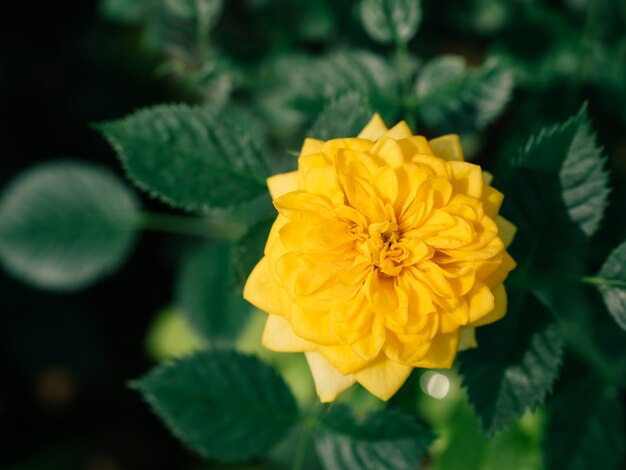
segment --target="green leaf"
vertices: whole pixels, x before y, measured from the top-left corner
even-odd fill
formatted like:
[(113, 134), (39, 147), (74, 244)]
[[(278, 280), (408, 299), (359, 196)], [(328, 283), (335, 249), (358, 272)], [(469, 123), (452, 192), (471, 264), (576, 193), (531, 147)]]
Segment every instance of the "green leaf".
[(550, 417), (545, 435), (544, 452), (546, 470), (585, 470), (594, 468), (611, 470), (620, 468), (626, 449), (626, 437), (623, 425), (623, 410), (617, 390), (605, 387), (596, 377), (589, 377), (570, 384), (556, 394), (550, 405)]
[(235, 279), (239, 285), (243, 286), (252, 270), (264, 255), (264, 250), (274, 219), (260, 222), (251, 227), (248, 231), (237, 243), (234, 247), (232, 253), (232, 269), (235, 275)]
[(491, 435), (521, 416), (528, 410), (533, 410), (544, 401), (545, 397), (551, 390), (560, 370), (563, 344), (558, 327), (553, 321), (543, 305), (532, 296), (516, 288), (507, 288), (509, 298), (509, 310), (503, 320), (477, 330), (477, 341), (480, 346), (476, 349), (463, 352), (459, 356), (461, 363), (460, 371), (470, 400), (485, 431)]
[(138, 389), (175, 436), (190, 448), (206, 458), (227, 461), (243, 461), (262, 455), (281, 439), (298, 419), (298, 412), (294, 399), (285, 383), (273, 368), (253, 357), (226, 350), (215, 350), (196, 353), (156, 368), (146, 376), (132, 383), (133, 388)]
[(419, 26), (422, 19), (422, 13), (421, 2), (418, 0), (362, 0), (360, 7), (361, 20), (367, 32), (371, 38), (380, 43), (408, 42), (415, 34)]
[(273, 89), (264, 94), (263, 99), (270, 101), (273, 107), (278, 106), (274, 101), (283, 102), (283, 106), (290, 107), (306, 115), (298, 118), (305, 122), (309, 117), (317, 117), (327, 102), (351, 91), (359, 93), (368, 99), (375, 108), (379, 109), (383, 96), (395, 94), (398, 86), (397, 73), (384, 58), (370, 52), (357, 50), (340, 50), (318, 57), (299, 55), (284, 56), (274, 61), (271, 67), (271, 75), (273, 79)]
[(309, 133), (310, 136), (321, 140), (328, 140), (341, 137), (355, 137), (368, 122), (372, 118), (373, 111), (365, 98), (359, 94), (354, 92), (349, 92), (330, 102), (318, 117)]
[(593, 235), (597, 230), (603, 217), (609, 193), (608, 182), (608, 175), (604, 168), (606, 160), (596, 142), (596, 138), (591, 126), (586, 107), (585, 105), (579, 113), (564, 123), (543, 129), (540, 133), (531, 137), (516, 159), (516, 165), (558, 173), (562, 190), (562, 196), (570, 217), (588, 237)]
[(498, 179), (498, 188), (506, 195), (502, 210), (502, 215), (518, 227), (513, 243), (508, 250), (512, 257), (517, 260), (519, 266), (513, 273), (514, 277), (520, 277), (519, 285), (528, 286), (543, 276), (563, 277), (564, 271), (573, 276), (582, 270), (582, 258), (570, 256), (571, 251), (584, 249), (586, 241), (584, 235), (570, 219), (562, 197), (559, 175), (541, 170), (522, 168), (512, 168)]
[(199, 19), (203, 22), (203, 27), (212, 27), (218, 19), (222, 9), (222, 0), (163, 0), (165, 10), (168, 14), (182, 18), (189, 19)]
[(199, 337), (204, 339), (210, 344), (217, 344), (234, 340), (237, 336), (249, 313), (249, 306), (243, 299), (242, 295), (234, 289), (234, 278), (230, 265), (231, 251), (229, 246), (207, 245), (192, 252), (185, 261), (177, 281), (176, 290), (176, 302), (192, 329)]
[(133, 193), (107, 170), (78, 162), (60, 161), (41, 165), (27, 171), (11, 182), (0, 199), (0, 259), (7, 270), (24, 280), (44, 289), (73, 290), (85, 287), (118, 268), (130, 251), (135, 239), (139, 205)]
[(441, 132), (462, 132), (482, 129), (495, 120), (504, 109), (511, 96), (514, 85), (512, 73), (495, 61), (488, 61), (481, 67), (474, 69), (467, 69), (465, 59), (459, 56), (448, 55), (433, 59), (422, 68), (416, 83), (416, 110), (420, 118), (429, 126)]
[(598, 278), (593, 278), (597, 283), (602, 294), (605, 303), (610, 313), (621, 328), (626, 330), (626, 241), (620, 245), (611, 253), (602, 266), (598, 274)]
[(145, 4), (145, 0), (100, 0), (100, 10), (103, 15), (110, 20), (125, 23), (135, 23), (139, 22), (144, 11)]
[(380, 410), (361, 417), (355, 416), (348, 407), (339, 405), (332, 408), (329, 413), (321, 418), (315, 438), (316, 449), (326, 468), (331, 469), (380, 470), (392, 468), (397, 470), (417, 468), (420, 460), (433, 438), (430, 432), (412, 418), (396, 410)]
[(255, 135), (256, 130), (250, 130), (247, 123), (228, 108), (217, 111), (206, 108), (174, 105), (145, 109), (123, 119), (97, 125), (97, 129), (102, 133), (115, 149), (129, 176), (138, 186), (171, 205), (189, 210), (201, 210), (210, 207), (228, 207), (251, 199), (260, 193), (267, 191), (265, 180), (268, 172), (265, 161), (265, 152)]

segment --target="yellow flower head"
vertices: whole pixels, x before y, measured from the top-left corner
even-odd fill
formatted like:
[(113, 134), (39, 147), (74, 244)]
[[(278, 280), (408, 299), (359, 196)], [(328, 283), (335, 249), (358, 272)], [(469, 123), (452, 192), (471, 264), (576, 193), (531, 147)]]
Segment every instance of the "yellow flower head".
[(269, 314), (263, 337), (264, 347), (280, 352), (305, 352), (321, 401), (329, 402), (356, 381), (381, 399), (388, 400), (402, 385), (414, 367), (450, 368), (458, 350), (475, 346), (474, 328), (496, 321), (506, 313), (506, 294), (502, 283), (515, 263), (505, 250), (514, 235), (515, 227), (497, 214), (504, 196), (488, 184), (490, 179), (478, 166), (464, 161), (458, 137), (452, 134), (428, 141), (423, 136), (414, 136), (404, 121), (388, 130), (377, 113), (356, 138), (335, 139), (325, 142), (306, 138), (298, 162), (298, 170), (268, 178), (268, 185), (278, 214), (267, 241), (264, 257), (252, 271), (244, 289), (244, 298)]

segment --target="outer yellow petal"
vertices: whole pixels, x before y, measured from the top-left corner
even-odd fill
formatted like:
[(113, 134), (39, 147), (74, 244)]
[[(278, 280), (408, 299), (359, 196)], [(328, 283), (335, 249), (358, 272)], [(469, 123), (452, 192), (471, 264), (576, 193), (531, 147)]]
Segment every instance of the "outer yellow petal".
[(396, 140), (400, 140), (412, 136), (413, 134), (409, 126), (405, 121), (401, 121), (393, 127), (388, 131), (386, 132), (385, 137), (389, 137)]
[(505, 250), (502, 254), (502, 258), (500, 263), (496, 270), (489, 275), (484, 281), (484, 283), (493, 289), (497, 286), (503, 283), (507, 276), (509, 272), (513, 270), (516, 266), (516, 264), (512, 257)]
[(375, 113), (371, 119), (365, 127), (360, 132), (357, 137), (360, 138), (375, 141), (383, 137), (388, 130), (386, 126), (378, 113)]
[(507, 307), (507, 295), (503, 283), (493, 290), (494, 298), (494, 307), (492, 311), (475, 322), (470, 325), (476, 327), (489, 324), (494, 322), (503, 318), (506, 313)]
[(506, 249), (511, 244), (515, 235), (517, 231), (517, 227), (512, 223), (506, 219), (501, 216), (498, 216), (495, 221), (499, 231), (499, 235)]
[(279, 291), (280, 287), (273, 280), (269, 267), (269, 263), (267, 257), (263, 257), (255, 267), (248, 278), (243, 291), (243, 295), (244, 299), (263, 311), (276, 315), (283, 315), (283, 308)]
[(435, 336), (428, 352), (424, 358), (413, 364), (415, 367), (430, 368), (450, 368), (452, 365), (458, 349), (459, 339), (459, 331), (447, 334), (439, 334)]
[(311, 138), (306, 138), (302, 147), (300, 154), (300, 156), (305, 156), (313, 154), (322, 152), (322, 148), (324, 143), (325, 142), (320, 140)]
[(294, 170), (293, 172), (278, 174), (272, 176), (267, 179), (267, 183), (270, 194), (273, 200), (275, 200), (285, 194), (299, 189), (298, 178), (298, 172)]
[(458, 135), (454, 134), (449, 134), (428, 141), (433, 152), (438, 157), (450, 161), (464, 161), (464, 158), (462, 149)]
[(451, 181), (456, 191), (477, 198), (481, 198), (483, 189), (483, 178), (481, 168), (477, 165), (466, 162), (451, 161), (449, 164), (452, 171), (453, 177)]
[(315, 384), (317, 393), (322, 402), (331, 402), (335, 400), (337, 396), (355, 383), (355, 379), (353, 375), (343, 375), (328, 362), (319, 352), (314, 351), (310, 351), (305, 353)]
[(385, 401), (392, 397), (408, 378), (413, 368), (389, 360), (381, 356), (381, 358), (354, 374), (357, 381), (372, 394)]
[(295, 334), (289, 323), (285, 318), (275, 315), (269, 315), (265, 325), (262, 341), (263, 346), (271, 350), (279, 352), (296, 352), (311, 351), (315, 349), (315, 345), (301, 338)]
[(483, 191), (482, 202), (483, 200), (485, 214), (494, 219), (495, 219), (499, 211), (504, 197), (502, 193), (494, 188), (490, 186), (485, 184), (483, 187)]
[(336, 346), (318, 346), (319, 352), (337, 369), (343, 374), (347, 375), (363, 368), (373, 361), (370, 359), (364, 359), (360, 357), (354, 352), (350, 346), (344, 345), (340, 345)]
[(460, 333), (459, 342), (457, 348), (458, 351), (462, 351), (473, 348), (476, 348), (478, 345), (476, 340), (475, 329), (474, 327), (460, 327)]

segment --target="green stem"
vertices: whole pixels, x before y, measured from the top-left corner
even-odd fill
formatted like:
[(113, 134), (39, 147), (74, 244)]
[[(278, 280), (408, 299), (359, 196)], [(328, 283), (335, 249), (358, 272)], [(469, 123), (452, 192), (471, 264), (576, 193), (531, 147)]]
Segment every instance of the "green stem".
[(415, 131), (415, 124), (413, 115), (410, 111), (411, 92), (410, 75), (410, 56), (406, 42), (397, 36), (395, 39), (395, 47), (396, 51), (395, 55), (395, 59), (397, 66), (400, 79), (401, 89), (401, 105), (406, 120), (410, 127)]
[(140, 215), (138, 226), (145, 230), (169, 233), (188, 236), (194, 236), (226, 240), (234, 240), (240, 237), (245, 230), (245, 225), (231, 220), (209, 220), (211, 219), (161, 213), (145, 212)]
[(626, 288), (626, 281), (618, 279), (610, 279), (594, 276), (581, 276), (574, 279), (578, 282), (600, 286), (613, 287), (619, 287)]

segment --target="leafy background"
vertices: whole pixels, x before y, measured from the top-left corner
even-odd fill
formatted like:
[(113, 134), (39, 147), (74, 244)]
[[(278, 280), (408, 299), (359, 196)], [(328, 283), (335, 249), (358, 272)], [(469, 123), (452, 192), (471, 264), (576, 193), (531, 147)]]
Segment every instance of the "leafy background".
[[(294, 461), (311, 468), (428, 468), (447, 469), (624, 468), (626, 359), (625, 269), (626, 137), (626, 6), (615, 0), (510, 1), (498, 0), (431, 1), (385, 0), (299, 2), (294, 0), (102, 0), (33, 5), (18, 2), (0, 17), (0, 103), (6, 120), (0, 128), (0, 241), (2, 310), (0, 323), (0, 466), (9, 469), (215, 468), (217, 461), (247, 460), (241, 468), (290, 468)], [(328, 412), (313, 405), (312, 384), (301, 357), (277, 356), (258, 350), (259, 320), (240, 298), (237, 291), (257, 259), (273, 213), (262, 183), (268, 174), (291, 168), (302, 137), (350, 135), (360, 128), (375, 109), (389, 122), (404, 118), (424, 135), (459, 132), (468, 157), (495, 173), (497, 186), (507, 195), (503, 212), (521, 228), (511, 251), (520, 264), (508, 283), (512, 306), (505, 320), (478, 333), (481, 348), (460, 355), (456, 370), (445, 374), (450, 390), (442, 401), (434, 398), (437, 384), (418, 370), (386, 408), (355, 388)], [(195, 350), (194, 354), (146, 372), (159, 363)], [(171, 431), (151, 413), (141, 393)]]

